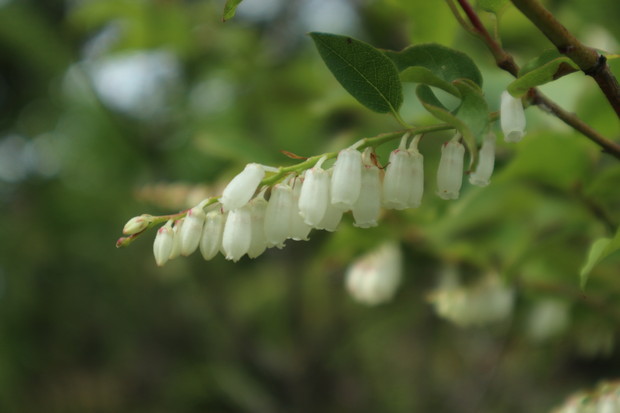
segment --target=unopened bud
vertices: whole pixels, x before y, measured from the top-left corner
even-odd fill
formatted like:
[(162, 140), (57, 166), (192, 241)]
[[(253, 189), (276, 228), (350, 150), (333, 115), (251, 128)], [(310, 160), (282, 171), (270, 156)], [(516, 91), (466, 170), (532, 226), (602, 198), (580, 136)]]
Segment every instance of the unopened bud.
[(132, 235), (140, 232), (146, 229), (151, 222), (153, 217), (147, 214), (142, 214), (144, 215), (137, 216), (130, 219), (125, 225), (123, 229), (123, 234), (128, 235)]

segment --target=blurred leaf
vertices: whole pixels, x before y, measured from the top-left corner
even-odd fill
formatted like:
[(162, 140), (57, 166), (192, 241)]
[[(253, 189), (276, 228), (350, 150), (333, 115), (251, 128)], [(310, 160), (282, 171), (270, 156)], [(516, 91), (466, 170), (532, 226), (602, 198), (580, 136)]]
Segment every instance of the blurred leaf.
[(590, 143), (576, 135), (569, 137), (547, 133), (543, 134), (529, 134), (517, 146), (518, 154), (497, 178), (506, 179), (524, 179), (539, 185), (546, 185), (556, 189), (569, 190), (578, 182), (586, 181), (590, 179), (591, 160), (588, 155), (594, 148)]
[(234, 17), (236, 12), (236, 9), (238, 6), (243, 0), (227, 0), (225, 4), (224, 9), (222, 20), (224, 22)]
[(16, 63), (19, 62), (27, 65), (31, 73), (37, 73), (44, 79), (58, 74), (62, 72), (72, 57), (69, 50), (59, 34), (55, 31), (55, 27), (44, 18), (36, 7), (31, 7), (27, 2), (12, 2), (0, 7), (0, 46), (5, 57)]
[(524, 65), (519, 73), (519, 77), (510, 84), (507, 88), (508, 92), (517, 97), (523, 96), (529, 89), (555, 80), (561, 77), (579, 70), (579, 68), (567, 57), (559, 53), (556, 49), (544, 51), (540, 56)]
[(509, 2), (508, 0), (478, 0), (477, 3), (478, 8), (491, 13), (497, 14), (503, 10), (507, 6)]
[[(385, 53), (396, 65), (399, 71), (402, 72), (411, 67), (423, 67), (427, 69), (438, 78), (446, 82), (452, 82), (458, 79), (469, 79), (481, 87), (483, 82), (482, 76), (477, 66), (469, 56), (459, 51), (434, 43), (429, 44), (415, 45), (407, 48), (399, 52), (387, 51)], [(408, 72), (407, 77), (415, 77), (415, 72)], [(416, 81), (410, 80), (402, 79), (405, 81)]]
[(590, 273), (594, 267), (610, 255), (620, 250), (620, 227), (613, 238), (601, 238), (597, 240), (592, 244), (586, 262), (582, 268), (580, 274), (580, 285), (582, 289), (585, 288)]
[(449, 8), (432, 1), (391, 0), (387, 1), (403, 10), (399, 14), (408, 19), (411, 23), (408, 28), (411, 41), (416, 43), (431, 42), (435, 42), (448, 43), (453, 41), (455, 34), (460, 28)]
[(314, 32), (310, 34), (322, 58), (331, 72), (346, 90), (362, 104), (375, 112), (383, 113), (392, 112), (396, 114), (403, 100), (402, 89), (396, 68), (392, 62), (382, 53), (371, 45), (349, 37), (325, 33)]

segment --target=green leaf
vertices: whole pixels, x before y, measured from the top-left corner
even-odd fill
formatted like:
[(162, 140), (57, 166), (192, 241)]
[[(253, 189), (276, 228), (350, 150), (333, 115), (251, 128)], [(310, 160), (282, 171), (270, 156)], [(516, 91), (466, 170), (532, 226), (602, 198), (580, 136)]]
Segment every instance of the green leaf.
[(403, 100), (402, 88), (396, 67), (385, 55), (371, 45), (349, 37), (325, 33), (314, 32), (310, 34), (322, 58), (331, 72), (345, 89), (362, 104), (375, 112), (384, 113), (390, 112), (397, 114)]
[(529, 89), (552, 81), (579, 70), (578, 66), (571, 60), (554, 49), (545, 51), (538, 57), (527, 63), (521, 70), (518, 78), (508, 85), (507, 89), (509, 93), (516, 97), (520, 97), (526, 94)]
[(470, 169), (474, 168), (478, 160), (477, 137), (484, 129), (488, 120), (488, 110), (486, 102), (482, 95), (480, 90), (472, 83), (465, 81), (455, 81), (454, 84), (459, 91), (462, 97), (462, 102), (454, 112), (450, 112), (437, 98), (429, 86), (422, 84), (417, 87), (416, 92), (418, 98), (427, 111), (437, 118), (455, 127), (461, 134), (470, 155)]
[(582, 268), (580, 274), (580, 284), (582, 289), (585, 288), (590, 273), (594, 267), (606, 258), (620, 249), (620, 227), (613, 238), (599, 238), (591, 246), (586, 262)]
[(224, 6), (224, 10), (222, 20), (224, 22), (234, 17), (236, 12), (236, 9), (238, 6), (243, 0), (227, 0)]
[(510, 0), (478, 0), (477, 3), (478, 8), (485, 11), (497, 14), (505, 9), (509, 1)]
[[(434, 43), (411, 46), (399, 52), (387, 51), (385, 53), (396, 65), (399, 71), (402, 72), (411, 67), (421, 67), (425, 68), (438, 78), (446, 82), (450, 83), (458, 79), (469, 79), (481, 87), (483, 82), (481, 73), (471, 58), (465, 53)], [(411, 72), (407, 72), (407, 76), (411, 76)]]
[(402, 71), (400, 76), (402, 81), (405, 82), (420, 83), (439, 88), (455, 96), (460, 97), (458, 89), (451, 83), (435, 75), (430, 69), (419, 66), (413, 66), (415, 67), (410, 67)]

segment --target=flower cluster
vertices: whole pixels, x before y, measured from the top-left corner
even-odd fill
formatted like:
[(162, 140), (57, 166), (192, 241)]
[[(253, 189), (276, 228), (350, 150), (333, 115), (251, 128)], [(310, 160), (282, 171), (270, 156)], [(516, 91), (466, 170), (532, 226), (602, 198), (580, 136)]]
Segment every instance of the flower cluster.
[(505, 319), (512, 313), (514, 302), (514, 291), (502, 283), (498, 275), (490, 274), (471, 286), (464, 286), (460, 284), (459, 277), (452, 269), (448, 269), (442, 275), (440, 286), (430, 294), (429, 300), (433, 305), (438, 316), (450, 321), (459, 326), (465, 327), (488, 324)]
[(620, 382), (615, 381), (613, 382), (604, 382), (598, 385), (594, 391), (590, 392), (580, 392), (571, 396), (563, 405), (553, 410), (553, 413), (614, 413), (620, 411)]
[[(220, 252), (229, 260), (238, 261), (242, 256), (257, 257), (270, 247), (282, 248), (287, 240), (307, 240), (311, 229), (335, 231), (344, 213), (350, 211), (358, 228), (376, 227), (382, 208), (402, 210), (419, 207), (424, 191), (424, 156), (418, 151), (419, 135), (410, 140), (410, 134), (406, 133), (401, 139), (400, 146), (390, 153), (388, 165), (384, 168), (377, 162), (373, 147), (388, 140), (377, 140), (373, 143), (365, 139), (339, 152), (315, 157), (293, 168), (277, 168), (251, 163), (227, 185), (220, 198), (207, 199), (188, 211), (170, 217), (154, 217), (146, 214), (133, 218), (126, 224), (123, 232), (133, 238), (157, 223), (168, 220), (157, 232), (153, 248), (156, 263), (160, 266), (180, 255), (188, 256), (198, 249), (207, 261)], [(443, 144), (437, 174), (437, 195), (445, 200), (458, 199), (463, 181), (465, 148), (460, 134), (456, 133), (451, 140)], [(516, 141), (522, 137), (525, 123), (521, 101), (504, 92), (501, 103), (501, 123), (506, 141)], [(469, 176), (469, 183), (480, 186), (488, 185), (494, 166), (496, 137), (490, 132), (484, 136), (476, 168)], [(337, 158), (331, 167), (323, 167), (333, 157)]]

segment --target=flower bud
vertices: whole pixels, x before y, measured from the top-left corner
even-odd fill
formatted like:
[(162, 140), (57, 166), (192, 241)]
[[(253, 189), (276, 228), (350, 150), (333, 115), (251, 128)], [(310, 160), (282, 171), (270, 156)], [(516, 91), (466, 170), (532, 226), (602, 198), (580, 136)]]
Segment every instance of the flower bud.
[(381, 204), (381, 185), (378, 167), (372, 164), (368, 165), (364, 164), (362, 169), (361, 184), (361, 189), (360, 194), (352, 209), (352, 213), (355, 221), (354, 225), (361, 228), (367, 228), (377, 226), (377, 221), (379, 217)]
[(251, 242), (247, 253), (250, 258), (255, 258), (262, 254), (267, 249), (267, 241), (265, 235), (264, 222), (266, 210), (268, 203), (264, 198), (263, 195), (258, 195), (256, 198), (252, 199), (249, 203), (251, 219)]
[(187, 256), (192, 254), (197, 249), (201, 239), (203, 231), (203, 227), (205, 220), (205, 214), (203, 209), (200, 205), (189, 210), (184, 220), (184, 223), (179, 234), (180, 249), (181, 255)]
[(299, 212), (305, 223), (313, 227), (320, 223), (324, 216), (330, 201), (329, 199), (330, 181), (329, 173), (320, 167), (316, 166), (306, 171), (298, 203)]
[(281, 249), (284, 245), (284, 241), (292, 235), (292, 218), (297, 209), (294, 204), (293, 191), (289, 185), (284, 183), (274, 185), (265, 213), (264, 228), (268, 246), (276, 246)]
[(411, 189), (411, 193), (408, 202), (408, 207), (412, 208), (416, 208), (420, 206), (424, 190), (424, 166), (423, 168), (424, 159), (423, 155), (416, 150), (418, 149), (410, 149), (409, 151), (411, 158), (412, 172), (413, 170), (412, 178), (410, 183)]
[(446, 200), (453, 199), (458, 199), (462, 183), (463, 171), (463, 162), (465, 150), (463, 145), (456, 140), (452, 140), (443, 144), (441, 150), (441, 155), (437, 175), (437, 193), (441, 198)]
[(173, 237), (173, 244), (172, 249), (170, 253), (169, 260), (176, 258), (180, 255), (181, 249), (180, 233), (184, 223), (184, 219), (176, 220), (172, 229)]
[(393, 296), (400, 282), (402, 270), (401, 255), (399, 247), (393, 243), (387, 243), (359, 258), (351, 264), (346, 273), (346, 286), (347, 290), (355, 300), (368, 305), (376, 305), (390, 300)]
[(261, 164), (251, 163), (245, 166), (243, 171), (234, 177), (226, 187), (223, 192), (220, 201), (225, 212), (226, 211), (237, 209), (247, 204), (254, 194), (265, 174), (265, 169)]
[(514, 98), (509, 92), (505, 91), (501, 93), (500, 112), (500, 125), (506, 142), (519, 142), (525, 134), (526, 121), (523, 106), (520, 98)]
[(298, 207), (303, 183), (304, 183), (304, 179), (300, 177), (295, 179), (293, 189), (293, 211), (291, 215), (291, 232), (289, 237), (294, 240), (308, 240), (308, 236), (312, 228), (309, 224), (306, 223), (301, 215)]
[(125, 225), (123, 229), (123, 234), (128, 235), (132, 235), (140, 232), (147, 228), (151, 221), (153, 216), (146, 214), (142, 214), (144, 215), (137, 216), (130, 219)]
[(205, 260), (209, 260), (216, 256), (221, 247), (223, 230), (224, 229), (225, 215), (218, 211), (212, 211), (208, 213), (207, 212), (200, 242), (200, 252)]
[(174, 239), (173, 231), (171, 226), (171, 222), (169, 220), (165, 225), (158, 229), (154, 242), (153, 247), (153, 251), (156, 263), (160, 267), (164, 265), (168, 260), (173, 247)]
[(401, 210), (406, 209), (409, 205), (409, 199), (411, 198), (413, 174), (413, 167), (410, 154), (407, 150), (401, 149), (397, 149), (391, 152), (389, 159), (389, 163), (386, 169), (382, 190), (383, 206), (386, 208)]
[(333, 171), (331, 182), (331, 204), (336, 207), (344, 211), (351, 209), (359, 196), (361, 187), (362, 158), (361, 153), (356, 149), (350, 147), (339, 152)]
[[(336, 230), (342, 218), (343, 214), (343, 210), (336, 207), (330, 202), (328, 202), (325, 213), (323, 217), (319, 223), (315, 227), (316, 229), (325, 230), (331, 232)], [(333, 168), (330, 168), (327, 172), (331, 182), (331, 177), (333, 173)], [(331, 198), (331, 188), (329, 188), (328, 197)]]
[(481, 148), (479, 152), (479, 161), (476, 170), (468, 177), (471, 184), (483, 187), (488, 185), (494, 168), (495, 154), (495, 144), (496, 138), (494, 133), (490, 132), (485, 137)]
[(222, 247), (225, 253), (225, 259), (237, 262), (242, 256), (248, 252), (251, 241), (251, 216), (249, 206), (246, 205), (238, 209), (231, 210), (228, 214), (225, 225), (222, 240)]

